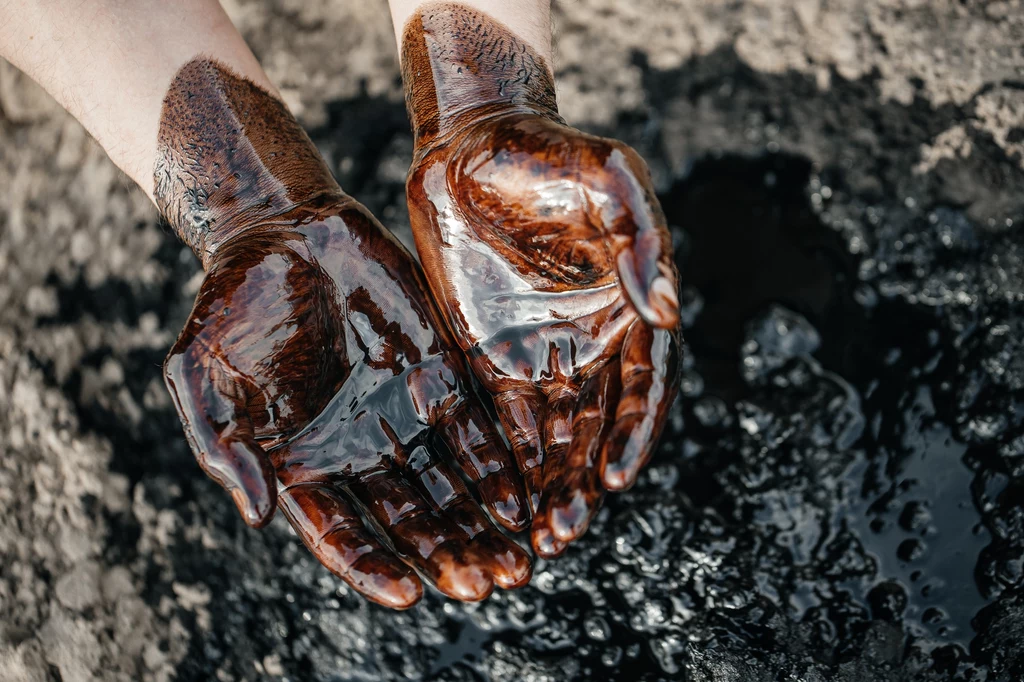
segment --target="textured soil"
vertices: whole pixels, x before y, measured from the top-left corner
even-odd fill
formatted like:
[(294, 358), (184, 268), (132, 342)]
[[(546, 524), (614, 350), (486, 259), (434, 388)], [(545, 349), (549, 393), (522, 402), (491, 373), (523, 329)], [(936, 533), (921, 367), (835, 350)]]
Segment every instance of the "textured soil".
[[(587, 537), (556, 562), (539, 563), (531, 587), (467, 607), (432, 596), (400, 615), (366, 604), (315, 562), (280, 518), (262, 532), (245, 529), (228, 498), (203, 476), (189, 453), (160, 377), (160, 362), (190, 309), (201, 275), (197, 261), (157, 220), (155, 212), (72, 119), (11, 67), (0, 62), (0, 681), (173, 680), (652, 680), (737, 681), (1018, 680), (1024, 677), (1024, 42), (1024, 2), (965, 0), (746, 0), (742, 2), (580, 0), (556, 3), (559, 102), (571, 123), (633, 143), (652, 166), (673, 231), (683, 278), (688, 348), (683, 389), (658, 457), (633, 491), (611, 498)], [(225, 5), (348, 189), (403, 238), (409, 237), (403, 183), (411, 152), (389, 18), (382, 1), (233, 0)]]

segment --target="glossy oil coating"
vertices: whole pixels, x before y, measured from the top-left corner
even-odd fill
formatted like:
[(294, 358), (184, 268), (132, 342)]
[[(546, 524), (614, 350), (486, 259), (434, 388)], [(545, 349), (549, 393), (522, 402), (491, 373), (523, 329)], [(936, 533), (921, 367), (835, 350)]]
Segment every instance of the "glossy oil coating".
[(266, 524), (278, 504), (305, 543), (323, 564), (372, 601), (396, 608), (412, 606), (423, 592), (418, 572), (450, 597), (474, 601), (488, 596), (494, 584), (509, 588), (526, 583), (531, 575), (528, 556), (494, 527), (445, 458), (453, 454), (497, 520), (514, 530), (528, 523), (528, 510), (515, 464), (473, 391), (463, 360), (442, 328), (416, 263), (396, 239), (334, 182), (314, 146), (285, 107), (268, 93), (209, 60), (196, 59), (181, 69), (166, 96), (160, 130), (155, 198), (168, 221), (203, 260), (206, 274), (190, 318), (166, 361), (164, 374), (193, 449), (203, 469), (231, 493), (244, 517), (253, 527)]
[(406, 24), (403, 42), (403, 76), (417, 143), (407, 186), (412, 228), (432, 293), (478, 378), (493, 395), (535, 509), (532, 544), (542, 556), (556, 556), (585, 531), (605, 491), (630, 487), (659, 437), (677, 387), (679, 343), (678, 278), (672, 259), (670, 240), (645, 163), (632, 149), (616, 141), (588, 135), (566, 126), (557, 113), (552, 75), (543, 58), (498, 21), (463, 4), (441, 3), (427, 5)]

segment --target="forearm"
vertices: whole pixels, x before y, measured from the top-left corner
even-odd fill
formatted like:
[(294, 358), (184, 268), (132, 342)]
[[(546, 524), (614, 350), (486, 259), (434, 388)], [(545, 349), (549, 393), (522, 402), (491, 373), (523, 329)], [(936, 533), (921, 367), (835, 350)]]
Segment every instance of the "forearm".
[(261, 67), (216, 0), (89, 0), (34, 0), (30, 2), (0, 2), (0, 54), (39, 83), (91, 133), (111, 157), (152, 199), (154, 191), (154, 169), (162, 104), (172, 80), (181, 67), (198, 55), (209, 56), (263, 87), (274, 91)]

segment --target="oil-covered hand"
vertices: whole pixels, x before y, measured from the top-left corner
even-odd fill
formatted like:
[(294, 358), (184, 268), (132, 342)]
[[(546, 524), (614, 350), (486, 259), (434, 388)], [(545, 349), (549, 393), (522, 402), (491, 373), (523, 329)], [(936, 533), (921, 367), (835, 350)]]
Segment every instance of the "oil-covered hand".
[(534, 512), (532, 541), (540, 556), (556, 556), (585, 531), (606, 489), (619, 491), (632, 485), (659, 437), (677, 387), (680, 338), (676, 272), (668, 233), (645, 163), (630, 147), (567, 127), (557, 114), (551, 75), (544, 61), (500, 23), (461, 4), (431, 4), (407, 23), (403, 43), (403, 75), (417, 142), (408, 182), (409, 217), (433, 295), (478, 378), (491, 393), (521, 469)]
[(405, 609), (420, 599), (423, 575), (451, 598), (471, 601), (486, 598), (495, 584), (507, 588), (524, 584), (530, 576), (529, 556), (493, 526), (444, 455), (453, 454), (496, 519), (513, 530), (528, 522), (527, 506), (515, 464), (474, 392), (461, 355), (448, 338), (425, 291), (421, 272), (409, 253), (363, 207), (340, 191), (311, 143), (281, 103), (262, 90), (209, 61), (196, 60), (181, 69), (164, 102), (155, 193), (162, 213), (203, 260), (206, 274), (190, 318), (165, 364), (166, 378), (192, 447), (203, 469), (230, 492), (247, 523), (257, 527), (267, 523), (278, 505), (311, 551), (328, 568), (372, 601)]

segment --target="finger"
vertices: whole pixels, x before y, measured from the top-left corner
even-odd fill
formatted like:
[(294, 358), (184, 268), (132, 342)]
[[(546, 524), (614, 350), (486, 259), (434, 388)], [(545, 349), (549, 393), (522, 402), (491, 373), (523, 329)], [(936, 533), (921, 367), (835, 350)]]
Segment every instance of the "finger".
[(541, 557), (545, 559), (553, 559), (563, 554), (568, 547), (568, 544), (558, 540), (548, 526), (537, 526), (536, 521), (534, 526), (531, 530), (531, 543), (536, 553)]
[[(577, 400), (577, 393), (569, 389), (562, 389), (550, 395), (546, 408), (544, 428), (544, 449), (543, 484), (539, 508), (543, 508), (545, 499), (550, 488), (560, 486), (565, 472), (566, 456), (572, 437), (572, 419)], [(565, 551), (561, 541), (554, 542), (546, 536), (550, 529), (546, 523), (537, 523), (536, 518), (530, 536), (536, 552), (542, 556), (550, 556), (547, 551)]]
[(279, 498), (282, 510), (305, 544), (322, 564), (370, 601), (395, 609), (406, 609), (418, 602), (422, 595), (422, 584), (413, 570), (371, 536), (356, 512), (339, 491), (320, 484), (307, 484), (283, 490)]
[(556, 539), (563, 543), (568, 543), (583, 535), (597, 511), (604, 493), (598, 468), (603, 441), (611, 425), (621, 388), (620, 366), (617, 360), (605, 366), (599, 373), (587, 381), (580, 395), (572, 427), (573, 431), (562, 473), (557, 479), (545, 481), (545, 491), (534, 527), (546, 527)]
[(626, 246), (617, 254), (616, 265), (624, 290), (644, 321), (657, 328), (674, 329), (679, 323), (678, 277), (672, 256), (671, 239), (666, 228), (664, 215), (651, 187), (650, 173), (645, 162), (634, 150), (626, 148), (612, 155), (610, 166), (616, 179), (616, 186), (628, 210), (614, 214), (613, 221), (607, 228), (614, 233), (629, 238)]
[(395, 469), (389, 468), (372, 473), (350, 484), (347, 489), (357, 498), (404, 559), (424, 575), (445, 595), (463, 601), (478, 601), (487, 597), (493, 589), (493, 579), (484, 562), (469, 545), (470, 539), (464, 531), (435, 512), (419, 492)]
[(406, 467), (432, 508), (449, 519), (465, 532), (471, 540), (470, 545), (483, 558), (487, 560), (494, 582), (505, 590), (525, 585), (530, 579), (532, 570), (530, 559), (525, 551), (495, 528), (472, 497), (461, 479), (454, 470), (438, 458), (432, 456), (425, 446), (419, 446), (410, 453)]
[(542, 486), (544, 451), (540, 431), (544, 424), (543, 410), (544, 403), (541, 395), (531, 390), (513, 390), (494, 396), (496, 410), (503, 428), (510, 442), (517, 466), (521, 474), (525, 493), (529, 501), (531, 513), (536, 511)]
[(565, 457), (572, 438), (572, 420), (577, 401), (578, 392), (568, 389), (562, 389), (550, 395), (546, 406), (543, 436), (544, 442), (544, 458), (541, 503), (549, 487), (563, 476), (566, 462)]
[(455, 456), (462, 469), (473, 482), (484, 504), (499, 523), (511, 531), (518, 532), (527, 526), (530, 520), (530, 511), (519, 473), (493, 423), (479, 403), (463, 398), (447, 413), (441, 417), (437, 426), (438, 432)]
[(170, 354), (165, 362), (165, 380), (184, 428), (187, 439), (200, 466), (206, 474), (225, 489), (232, 497), (242, 517), (248, 525), (258, 528), (267, 524), (272, 518), (277, 502), (276, 474), (267, 456), (255, 439), (252, 421), (243, 402), (245, 393), (221, 367), (219, 362), (203, 357), (195, 359), (187, 352)]
[(607, 490), (624, 490), (633, 485), (640, 470), (647, 462), (664, 426), (678, 383), (678, 344), (675, 336), (667, 330), (653, 329), (638, 320), (631, 328), (624, 342), (621, 357), (622, 393), (616, 411), (614, 424), (602, 451), (600, 468), (603, 484)]

